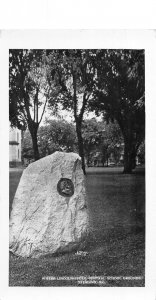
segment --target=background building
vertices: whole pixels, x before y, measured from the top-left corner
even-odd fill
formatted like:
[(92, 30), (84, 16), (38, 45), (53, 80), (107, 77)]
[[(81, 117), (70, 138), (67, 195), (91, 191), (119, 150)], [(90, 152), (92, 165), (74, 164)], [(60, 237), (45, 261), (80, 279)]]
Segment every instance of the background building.
[(9, 133), (9, 163), (10, 167), (12, 167), (17, 166), (21, 164), (21, 131), (19, 129), (15, 128), (10, 128)]

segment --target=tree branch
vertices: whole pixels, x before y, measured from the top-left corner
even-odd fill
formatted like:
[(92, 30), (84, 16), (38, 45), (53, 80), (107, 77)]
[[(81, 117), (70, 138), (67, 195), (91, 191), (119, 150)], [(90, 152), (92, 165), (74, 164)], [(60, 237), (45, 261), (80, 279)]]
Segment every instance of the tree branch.
[(23, 93), (23, 96), (25, 107), (27, 117), (26, 118), (28, 122), (28, 123), (32, 123), (33, 121), (31, 117), (30, 111), (29, 108), (29, 102), (28, 97), (30, 96), (26, 95), (25, 91), (23, 91), (22, 95)]
[(80, 120), (82, 120), (83, 116), (86, 106), (88, 100), (90, 96), (90, 92), (88, 96), (86, 96), (86, 92), (84, 92), (83, 99), (83, 101), (79, 116)]
[(23, 110), (23, 114), (26, 121), (27, 121), (27, 117), (24, 109)]
[(40, 124), (42, 120), (45, 110), (48, 99), (49, 93), (47, 97), (46, 95), (46, 101), (45, 101), (42, 113), (39, 123)]
[(76, 88), (76, 76), (73, 72), (73, 82), (74, 96), (73, 97), (74, 103), (73, 108), (74, 106), (74, 113), (75, 121), (77, 122), (78, 117), (77, 114), (77, 103)]
[(34, 123), (35, 121), (36, 109), (36, 105), (35, 100), (34, 98)]

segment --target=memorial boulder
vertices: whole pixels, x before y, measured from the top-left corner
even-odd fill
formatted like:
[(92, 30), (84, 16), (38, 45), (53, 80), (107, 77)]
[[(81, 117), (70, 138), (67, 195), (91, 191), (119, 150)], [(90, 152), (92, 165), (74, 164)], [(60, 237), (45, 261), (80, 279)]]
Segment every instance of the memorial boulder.
[(68, 251), (78, 248), (85, 237), (89, 224), (84, 176), (81, 166), (81, 160), (78, 154), (73, 153), (55, 152), (55, 153), (39, 160), (31, 164), (24, 170), (14, 198), (10, 220), (10, 236), (9, 240), (10, 246), (10, 251), (17, 255), (24, 257), (38, 257), (42, 255)]

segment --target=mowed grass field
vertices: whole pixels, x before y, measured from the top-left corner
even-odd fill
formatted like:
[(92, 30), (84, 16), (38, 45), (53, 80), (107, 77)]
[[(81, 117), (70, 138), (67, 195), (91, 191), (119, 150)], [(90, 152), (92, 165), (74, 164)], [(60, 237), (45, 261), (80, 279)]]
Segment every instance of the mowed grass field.
[[(83, 251), (75, 252), (54, 256), (50, 255), (36, 259), (30, 258), (20, 258), (10, 254), (10, 265), (9, 286), (104, 286), (108, 287), (115, 286), (144, 286), (145, 282), (144, 274), (145, 270), (145, 176), (143, 168), (137, 168), (133, 174), (129, 175), (122, 174), (122, 168), (87, 168), (86, 182), (88, 198), (88, 206), (90, 217), (90, 231), (83, 249)], [(22, 174), (22, 170), (12, 170), (10, 173), (10, 212), (14, 195), (19, 181)], [(94, 276), (95, 280), (87, 278)], [(83, 282), (79, 279), (83, 276)]]

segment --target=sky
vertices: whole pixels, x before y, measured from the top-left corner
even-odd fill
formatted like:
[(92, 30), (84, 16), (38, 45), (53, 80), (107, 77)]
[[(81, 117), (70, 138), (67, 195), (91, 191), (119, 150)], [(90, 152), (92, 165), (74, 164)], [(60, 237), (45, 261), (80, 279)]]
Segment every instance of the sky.
[[(73, 113), (64, 109), (60, 108), (58, 115), (59, 116), (54, 116), (53, 113), (48, 110), (48, 109), (46, 110), (41, 123), (42, 127), (44, 125), (47, 118), (50, 119), (55, 119), (60, 120), (58, 119), (63, 119), (70, 123), (72, 122), (72, 123), (74, 122), (74, 118)], [(98, 117), (96, 116), (94, 112), (85, 112), (84, 115), (84, 119), (89, 119), (96, 118), (98, 122), (102, 120), (102, 116)]]

